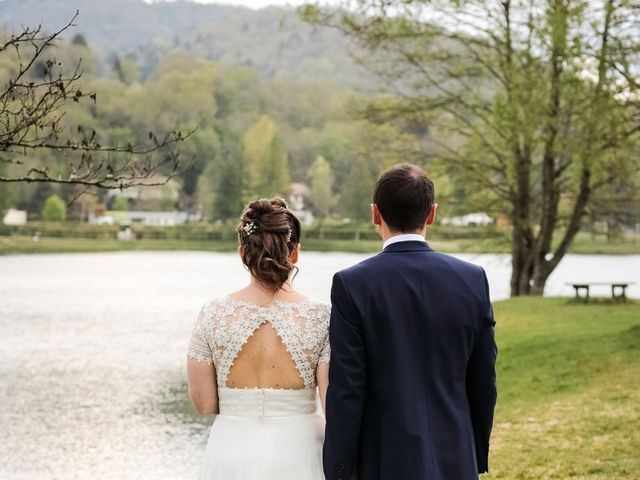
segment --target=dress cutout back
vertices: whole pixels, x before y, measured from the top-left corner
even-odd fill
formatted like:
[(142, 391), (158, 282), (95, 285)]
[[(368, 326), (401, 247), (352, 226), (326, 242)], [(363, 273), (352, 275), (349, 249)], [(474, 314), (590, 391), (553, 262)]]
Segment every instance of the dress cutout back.
[(328, 305), (310, 300), (298, 303), (276, 302), (268, 306), (263, 306), (225, 296), (207, 303), (200, 312), (193, 331), (188, 355), (195, 360), (214, 365), (216, 369), (218, 387), (291, 389), (316, 388), (315, 371), (318, 363), (328, 363), (330, 356), (328, 329), (330, 310)]
[(277, 331), (270, 323), (263, 323), (253, 332), (240, 351), (235, 359), (227, 377), (226, 386), (230, 388), (275, 388), (300, 389), (305, 387), (304, 381), (301, 376), (291, 355), (288, 351)]

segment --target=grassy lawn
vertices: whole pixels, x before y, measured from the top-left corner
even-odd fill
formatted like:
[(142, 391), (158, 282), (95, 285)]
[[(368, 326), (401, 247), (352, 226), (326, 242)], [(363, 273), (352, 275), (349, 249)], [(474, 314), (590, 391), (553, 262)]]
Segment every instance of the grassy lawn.
[[(35, 244), (30, 236), (0, 236), (0, 254), (92, 252), (128, 250), (170, 250), (227, 251), (235, 251), (237, 245), (235, 241), (208, 241), (143, 239), (126, 242), (113, 239), (65, 238), (43, 237)], [(449, 239), (439, 239), (436, 235), (429, 243), (437, 250), (450, 253), (510, 253), (510, 245), (507, 238)], [(607, 243), (601, 236), (594, 239), (585, 234), (577, 238), (570, 253), (589, 254), (640, 254), (640, 241), (627, 241), (615, 243)], [(377, 240), (349, 240), (303, 239), (303, 249), (309, 251), (338, 251), (358, 253), (375, 253), (381, 249), (382, 242)]]
[(180, 250), (185, 251), (195, 250), (212, 251), (234, 251), (237, 247), (236, 242), (219, 242), (209, 241), (205, 242), (172, 240), (153, 240), (149, 239), (129, 241), (121, 241), (114, 239), (61, 238), (43, 237), (37, 242), (33, 242), (31, 237), (17, 236), (0, 236), (0, 254), (52, 253), (98, 252), (136, 250), (143, 251), (147, 250), (152, 251), (176, 251)]
[[(21, 236), (0, 236), (0, 254), (52, 253), (91, 252), (133, 250), (163, 250), (170, 251), (174, 250), (193, 251), (235, 251), (237, 247), (237, 242), (162, 240), (146, 239), (127, 241), (120, 241), (112, 239), (63, 238), (43, 237), (37, 242), (33, 242), (31, 237)], [(332, 240), (308, 239), (303, 241), (303, 249), (309, 251), (338, 251), (358, 253), (374, 253), (380, 251), (382, 245), (382, 241), (362, 240), (358, 241), (348, 240)], [(468, 249), (466, 244), (460, 241), (435, 241), (430, 243), (440, 251), (451, 252), (472, 251), (476, 252), (485, 250)]]
[(499, 396), (492, 443), (491, 474), (483, 478), (502, 479), (640, 479), (640, 304), (576, 304), (566, 299), (532, 299), (520, 298), (496, 303), (497, 339), (500, 351), (498, 364)]

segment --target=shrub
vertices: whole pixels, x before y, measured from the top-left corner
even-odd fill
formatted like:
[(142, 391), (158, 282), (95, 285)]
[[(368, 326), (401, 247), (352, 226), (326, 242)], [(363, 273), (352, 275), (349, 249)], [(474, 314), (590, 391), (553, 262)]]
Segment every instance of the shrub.
[(42, 218), (47, 221), (65, 221), (67, 212), (66, 210), (66, 206), (64, 202), (59, 196), (54, 194), (48, 197), (45, 202), (42, 212)]

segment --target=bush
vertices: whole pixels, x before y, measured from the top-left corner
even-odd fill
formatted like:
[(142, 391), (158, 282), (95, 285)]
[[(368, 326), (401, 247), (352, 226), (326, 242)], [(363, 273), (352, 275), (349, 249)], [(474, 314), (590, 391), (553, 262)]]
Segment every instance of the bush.
[(128, 200), (123, 196), (119, 195), (114, 198), (113, 202), (112, 207), (111, 209), (115, 211), (128, 211), (129, 207)]
[(46, 200), (42, 212), (42, 218), (47, 221), (65, 221), (67, 212), (66, 210), (66, 206), (63, 200), (57, 195), (50, 195)]
[[(136, 237), (150, 240), (213, 241), (234, 243), (238, 240), (235, 231), (236, 221), (224, 223), (214, 224), (205, 222), (191, 223), (175, 226), (151, 226), (133, 223), (131, 228)], [(93, 225), (85, 223), (67, 222), (60, 224), (41, 222), (31, 222), (23, 226), (6, 226), (0, 229), (0, 235), (16, 235), (31, 236), (37, 231), (44, 237), (94, 238), (115, 238), (120, 227), (116, 225)], [(302, 242), (309, 240), (364, 241), (380, 241), (379, 237), (371, 223), (347, 223), (329, 221), (319, 224), (303, 227)], [(497, 230), (494, 226), (480, 227), (458, 227), (437, 225), (429, 231), (428, 238), (435, 240), (476, 239), (505, 239), (505, 233)]]

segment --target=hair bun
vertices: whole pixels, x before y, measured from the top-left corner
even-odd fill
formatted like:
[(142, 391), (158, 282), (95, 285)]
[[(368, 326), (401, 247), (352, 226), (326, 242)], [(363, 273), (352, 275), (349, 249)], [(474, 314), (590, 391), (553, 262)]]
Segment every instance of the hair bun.
[(245, 209), (242, 216), (243, 218), (246, 215), (252, 219), (255, 220), (264, 215), (273, 212), (273, 207), (271, 203), (268, 199), (262, 199), (252, 201)]
[(291, 227), (288, 216), (289, 213), (286, 207), (286, 203), (281, 198), (275, 198), (271, 199), (261, 199), (250, 203), (246, 212), (248, 218), (255, 222), (258, 227), (264, 233), (268, 232), (272, 233), (287, 234), (291, 231)]
[(264, 287), (276, 291), (288, 280), (289, 275), (295, 266), (292, 262), (291, 254), (300, 240), (301, 229), (300, 222), (288, 208), (284, 200), (278, 197), (270, 199), (265, 198), (253, 201), (247, 205), (241, 216), (240, 223), (237, 228), (238, 238), (243, 249), (242, 260), (252, 274)]
[(286, 210), (288, 207), (284, 199), (280, 197), (275, 197), (270, 200), (271, 205), (275, 207), (280, 207)]

